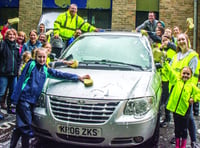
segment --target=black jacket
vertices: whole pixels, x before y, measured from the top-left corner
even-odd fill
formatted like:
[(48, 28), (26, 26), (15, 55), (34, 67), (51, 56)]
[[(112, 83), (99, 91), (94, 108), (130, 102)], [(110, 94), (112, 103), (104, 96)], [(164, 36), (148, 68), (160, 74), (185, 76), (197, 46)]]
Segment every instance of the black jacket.
[(0, 48), (0, 76), (17, 76), (18, 74), (18, 70), (20, 65), (21, 59), (19, 53), (19, 48), (18, 44), (14, 41), (12, 42), (7, 39), (3, 40), (5, 41), (2, 41)]

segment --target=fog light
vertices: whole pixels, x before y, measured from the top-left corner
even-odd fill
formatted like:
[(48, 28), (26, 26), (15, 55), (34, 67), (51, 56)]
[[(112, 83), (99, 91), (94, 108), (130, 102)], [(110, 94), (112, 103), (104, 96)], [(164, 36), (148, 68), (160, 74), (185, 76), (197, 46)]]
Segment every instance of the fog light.
[(143, 142), (144, 138), (141, 136), (137, 136), (139, 137), (134, 137), (133, 139), (136, 143), (140, 143)]

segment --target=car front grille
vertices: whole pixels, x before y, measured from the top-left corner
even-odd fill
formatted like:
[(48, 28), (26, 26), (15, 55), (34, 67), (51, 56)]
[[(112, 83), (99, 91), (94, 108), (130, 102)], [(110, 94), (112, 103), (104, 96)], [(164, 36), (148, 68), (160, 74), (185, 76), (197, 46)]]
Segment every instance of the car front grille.
[(119, 103), (119, 100), (97, 100), (70, 98), (54, 96), (50, 96), (50, 103), (52, 112), (55, 118), (64, 121), (66, 121), (78, 123), (103, 123), (109, 119), (109, 118), (112, 114)]

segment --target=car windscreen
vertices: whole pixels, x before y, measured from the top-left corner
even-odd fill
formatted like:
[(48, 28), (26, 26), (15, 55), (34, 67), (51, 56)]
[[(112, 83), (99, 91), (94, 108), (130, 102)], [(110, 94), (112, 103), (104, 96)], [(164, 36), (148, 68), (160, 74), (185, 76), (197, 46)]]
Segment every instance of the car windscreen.
[(144, 44), (147, 43), (143, 41), (141, 37), (135, 36), (137, 37), (131, 36), (125, 36), (103, 35), (97, 36), (93, 35), (95, 36), (84, 36), (80, 38), (68, 48), (66, 52), (65, 51), (61, 58), (68, 59), (70, 57), (79, 61), (80, 62), (88, 62), (92, 61), (98, 63), (105, 63), (116, 64), (127, 65), (139, 67), (143, 69), (144, 70), (148, 70), (152, 68), (152, 61), (149, 48), (148, 50), (147, 47), (149, 46)]

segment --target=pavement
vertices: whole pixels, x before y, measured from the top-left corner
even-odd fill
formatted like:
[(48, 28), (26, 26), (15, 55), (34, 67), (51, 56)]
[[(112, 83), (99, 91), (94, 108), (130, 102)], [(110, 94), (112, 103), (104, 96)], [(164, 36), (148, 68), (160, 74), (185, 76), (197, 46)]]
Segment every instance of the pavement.
[[(1, 121), (0, 122), (0, 148), (9, 148), (10, 140), (12, 133), (12, 131), (15, 126), (15, 115), (9, 114), (6, 118), (5, 116), (5, 120)], [(168, 126), (169, 127), (164, 128), (160, 128), (160, 132), (159, 147), (157, 148), (174, 148), (175, 146), (175, 145), (170, 143), (171, 138), (174, 136), (174, 125), (173, 121), (171, 121)], [(200, 115), (198, 116), (194, 116), (197, 129), (197, 141), (199, 144), (200, 145), (200, 119)], [(188, 135), (187, 147), (185, 148), (190, 148), (190, 139)], [(16, 148), (20, 148), (21, 146), (21, 144), (20, 139)], [(54, 141), (54, 145), (57, 147), (61, 147), (56, 142), (56, 145)], [(7, 113), (5, 112), (7, 111), (3, 110), (4, 113)], [(68, 147), (72, 147), (70, 146), (66, 146)], [(71, 146), (73, 147), (74, 148), (74, 146)], [(39, 147), (34, 147), (37, 148)], [(51, 143), (52, 145), (52, 142)]]

